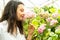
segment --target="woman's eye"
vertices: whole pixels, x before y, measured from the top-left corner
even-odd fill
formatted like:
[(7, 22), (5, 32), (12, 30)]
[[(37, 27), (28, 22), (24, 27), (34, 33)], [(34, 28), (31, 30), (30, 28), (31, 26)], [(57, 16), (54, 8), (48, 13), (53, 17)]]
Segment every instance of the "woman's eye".
[(24, 12), (24, 9), (20, 9), (21, 12)]

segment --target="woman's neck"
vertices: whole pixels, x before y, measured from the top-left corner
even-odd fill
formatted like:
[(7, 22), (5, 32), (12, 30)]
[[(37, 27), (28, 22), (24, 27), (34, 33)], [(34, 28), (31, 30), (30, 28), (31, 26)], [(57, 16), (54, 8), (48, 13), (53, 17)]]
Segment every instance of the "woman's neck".
[(17, 29), (16, 22), (15, 22), (13, 31), (13, 35), (17, 35)]

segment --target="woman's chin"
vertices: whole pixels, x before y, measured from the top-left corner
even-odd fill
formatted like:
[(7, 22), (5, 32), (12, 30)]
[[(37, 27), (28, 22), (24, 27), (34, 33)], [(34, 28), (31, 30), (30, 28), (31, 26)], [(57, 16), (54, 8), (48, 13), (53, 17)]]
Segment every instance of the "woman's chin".
[(23, 18), (21, 19), (19, 20), (21, 21), (25, 21), (25, 19)]
[(19, 19), (17, 20), (19, 21), (25, 21), (26, 18), (21, 18)]

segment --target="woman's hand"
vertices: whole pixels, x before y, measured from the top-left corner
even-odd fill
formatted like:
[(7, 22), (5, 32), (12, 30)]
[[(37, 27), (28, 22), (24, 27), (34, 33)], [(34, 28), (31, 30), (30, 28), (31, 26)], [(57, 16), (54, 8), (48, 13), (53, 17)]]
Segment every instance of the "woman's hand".
[(31, 23), (30, 23), (28, 27), (28, 34), (31, 35), (33, 34), (35, 28), (34, 27)]
[(33, 33), (35, 28), (34, 27), (31, 23), (30, 23), (28, 27), (28, 35), (27, 40), (31, 40), (32, 38)]

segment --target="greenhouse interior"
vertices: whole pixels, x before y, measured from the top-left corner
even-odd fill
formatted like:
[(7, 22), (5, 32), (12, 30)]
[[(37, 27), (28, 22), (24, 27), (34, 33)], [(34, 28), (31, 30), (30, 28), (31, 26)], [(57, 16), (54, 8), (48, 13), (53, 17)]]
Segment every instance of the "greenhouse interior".
[(0, 0), (0, 40), (60, 40), (60, 0)]

